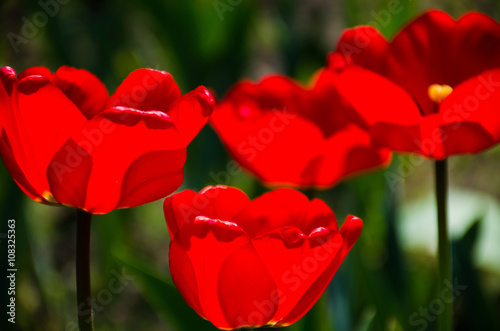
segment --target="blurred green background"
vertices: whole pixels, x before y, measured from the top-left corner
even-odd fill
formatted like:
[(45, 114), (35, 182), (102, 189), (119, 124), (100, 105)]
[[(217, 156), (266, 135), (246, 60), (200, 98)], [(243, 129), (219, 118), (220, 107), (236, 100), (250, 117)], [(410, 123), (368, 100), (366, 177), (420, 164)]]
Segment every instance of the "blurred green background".
[[(111, 93), (130, 72), (138, 68), (149, 67), (171, 72), (184, 93), (200, 85), (210, 86), (220, 98), (234, 82), (243, 77), (257, 79), (265, 74), (279, 72), (306, 82), (323, 65), (344, 27), (377, 22), (383, 33), (390, 37), (406, 22), (428, 7), (442, 9), (456, 17), (469, 10), (478, 10), (500, 20), (500, 2), (495, 0), (385, 1), (278, 0), (274, 1), (216, 0), (171, 1), (139, 0), (86, 1), (76, 0), (3, 0), (0, 4), (0, 64), (12, 66), (18, 73), (29, 66), (46, 66), (54, 71), (63, 64), (90, 70), (105, 83)], [(356, 215), (364, 220), (363, 233), (337, 274), (320, 303), (290, 330), (436, 330), (435, 315), (423, 315), (437, 298), (435, 206), (433, 195), (433, 162), (416, 157), (395, 155), (391, 168), (346, 181), (327, 191), (306, 193), (324, 198), (336, 213), (340, 224), (348, 213)], [(116, 211), (94, 218), (92, 233), (92, 291), (96, 299), (95, 318), (96, 330), (212, 330), (212, 325), (198, 317), (184, 302), (169, 280), (168, 263), (169, 237), (162, 210), (162, 200), (136, 208)], [(3, 295), (2, 310), (6, 310), (7, 219), (16, 219), (17, 309), (15, 330), (77, 330), (75, 279), (75, 226), (73, 210), (40, 205), (25, 197), (0, 163), (0, 291)], [(453, 157), (450, 161), (450, 210), (455, 275), (459, 284), (467, 287), (457, 295), (455, 304), (455, 330), (500, 330), (500, 147), (478, 155)], [(183, 187), (198, 190), (208, 185), (221, 184), (237, 186), (253, 198), (268, 190), (246, 172), (227, 176), (229, 156), (211, 128), (207, 126), (189, 147)], [(383, 16), (391, 2), (403, 8), (397, 15)], [(110, 292), (110, 282), (121, 278), (121, 290)], [(0, 330), (7, 330), (5, 313), (1, 311)]]

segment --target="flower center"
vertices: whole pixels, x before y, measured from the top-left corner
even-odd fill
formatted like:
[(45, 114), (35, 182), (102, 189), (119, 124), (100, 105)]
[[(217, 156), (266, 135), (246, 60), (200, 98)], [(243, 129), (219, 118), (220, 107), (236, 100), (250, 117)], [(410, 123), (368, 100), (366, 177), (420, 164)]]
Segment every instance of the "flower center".
[(431, 100), (432, 100), (437, 103), (441, 103), (447, 96), (453, 92), (453, 88), (448, 85), (433, 84), (429, 86), (428, 90), (428, 94)]

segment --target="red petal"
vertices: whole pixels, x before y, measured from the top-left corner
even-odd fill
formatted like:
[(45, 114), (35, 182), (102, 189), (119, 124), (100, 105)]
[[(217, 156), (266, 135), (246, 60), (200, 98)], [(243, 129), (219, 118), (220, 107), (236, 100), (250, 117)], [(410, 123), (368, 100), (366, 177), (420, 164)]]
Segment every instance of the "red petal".
[(54, 83), (54, 79), (53, 75), (50, 71), (50, 70), (44, 67), (31, 67), (26, 69), (19, 74), (17, 79), (19, 81), (26, 77), (31, 76), (40, 76), (45, 78), (53, 84)]
[(476, 12), (469, 12), (463, 16), (458, 20), (457, 29), (461, 35), (460, 44), (460, 51), (456, 54), (450, 54), (451, 57), (457, 60), (456, 68), (461, 68), (457, 71), (459, 81), (463, 81), (477, 75), (486, 70), (500, 66), (500, 57), (496, 55), (500, 53), (500, 24), (490, 17), (484, 14)]
[[(340, 260), (335, 258), (342, 246), (343, 239), (339, 233), (331, 229), (319, 228), (309, 236), (304, 235), (299, 229), (287, 227), (274, 231), (252, 241), (257, 252), (277, 285), (280, 301), (279, 307), (271, 322), (282, 326), (286, 325), (288, 321), (281, 321), (293, 311), (304, 295), (311, 290), (311, 287), (321, 275), (325, 273), (334, 260)], [(326, 281), (328, 284), (336, 269), (328, 273)], [(303, 310), (300, 315), (306, 314), (307, 310)]]
[(11, 67), (5, 66), (0, 69), (0, 79), (2, 83), (3, 86), (9, 97), (11, 94), (14, 86), (17, 82), (16, 72)]
[(251, 243), (248, 243), (236, 251), (229, 256), (220, 267), (220, 273), (217, 281), (218, 293), (221, 308), (228, 323), (233, 328), (241, 328), (242, 326), (253, 327), (259, 327), (267, 324), (275, 314), (280, 304), (279, 293), (273, 280)]
[(446, 137), (443, 142), (445, 155), (448, 156), (459, 154), (474, 154), (494, 146), (499, 140), (492, 137), (490, 133), (485, 130), (480, 124), (469, 122), (461, 122), (459, 128), (454, 125), (445, 125), (441, 127), (444, 137)]
[(305, 230), (304, 233), (309, 234), (318, 228), (322, 227), (329, 228), (334, 230), (338, 230), (338, 226), (336, 221), (336, 217), (330, 207), (323, 201), (319, 199), (315, 198), (309, 203)]
[(235, 225), (230, 223), (205, 219), (183, 226), (176, 234), (170, 246), (170, 268), (173, 281), (189, 305), (199, 313), (202, 317), (206, 318), (219, 328), (236, 328), (246, 326), (257, 326), (265, 325), (277, 309), (276, 305), (268, 312), (263, 312), (259, 310), (261, 304), (274, 300), (276, 293), (276, 287), (272, 279), (257, 255), (250, 241), (243, 231)]
[(0, 137), (0, 155), (4, 165), (7, 170), (12, 177), (16, 182), (21, 189), (32, 199), (36, 201), (41, 202), (44, 200), (41, 194), (35, 190), (31, 184), (29, 183), (24, 174), (17, 163), (13, 154), (10, 148), (10, 145), (6, 136), (4, 129), (2, 127), (2, 131)]
[(56, 86), (60, 88), (63, 92), (78, 108), (88, 120), (98, 113), (104, 110), (108, 101), (108, 93), (105, 87), (97, 77), (85, 70), (72, 68), (67, 66), (61, 66), (54, 75), (54, 81)]
[(242, 210), (249, 205), (250, 201), (246, 194), (237, 188), (220, 185), (214, 187), (210, 186), (203, 189), (200, 193), (203, 197), (209, 200), (211, 208), (207, 211), (213, 211), (214, 214), (204, 215), (211, 218), (217, 218), (223, 220), (231, 220)]
[(235, 160), (245, 168), (249, 170), (265, 182), (274, 183), (286, 183), (301, 184), (301, 174), (308, 164), (319, 152), (324, 146), (325, 140), (321, 131), (316, 125), (311, 122), (285, 110), (279, 109), (261, 112), (260, 108), (250, 103), (243, 106), (259, 114), (251, 117), (241, 117), (239, 107), (234, 107), (231, 101), (220, 104), (211, 118), (211, 123)]
[(184, 95), (176, 100), (168, 111), (168, 114), (176, 125), (185, 143), (188, 145), (205, 125), (212, 113), (215, 101), (208, 90), (201, 86), (196, 89)]
[(500, 68), (486, 71), (479, 75), (470, 79), (463, 83), (457, 86), (449, 96), (443, 100), (440, 109), (443, 124), (451, 124), (455, 129), (459, 130), (457, 123), (464, 121), (475, 123), (481, 127), (493, 137), (496, 141), (500, 141), (500, 120), (498, 116), (498, 106), (500, 103)]
[[(310, 229), (308, 222), (316, 220), (307, 218), (311, 205), (311, 203), (305, 195), (293, 189), (285, 189), (279, 189), (266, 193), (252, 201), (232, 219), (234, 222), (244, 229), (250, 238), (253, 238), (286, 226), (293, 226), (308, 234), (306, 231)], [(329, 226), (332, 222), (335, 223), (335, 219), (332, 211), (331, 218), (321, 219), (326, 222), (321, 226)]]
[(191, 190), (186, 190), (182, 192), (165, 199), (164, 208), (165, 216), (171, 237), (175, 236), (176, 231), (185, 224), (189, 224), (194, 222), (197, 216), (203, 216), (215, 219), (228, 220), (232, 220), (235, 215), (248, 205), (250, 201), (246, 194), (236, 188), (218, 185), (214, 187), (210, 186), (204, 189), (198, 194)]
[[(285, 326), (295, 322), (303, 316), (314, 304), (317, 301), (328, 285), (342, 262), (360, 235), (362, 228), (362, 222), (360, 219), (353, 216), (348, 216), (341, 229), (340, 232), (343, 238), (341, 251), (339, 252), (321, 275), (314, 279), (314, 282), (300, 299), (291, 312), (278, 323)], [(319, 266), (319, 260), (317, 257), (317, 251), (315, 256), (314, 254), (312, 259), (316, 258)], [(320, 250), (322, 246), (315, 247), (316, 250)], [(303, 264), (305, 272), (306, 265)]]
[(19, 166), (25, 174), (26, 178), (39, 194), (50, 190), (46, 177), (46, 169), (57, 150), (63, 145), (73, 132), (84, 125), (85, 119), (73, 103), (68, 100), (60, 90), (53, 85), (45, 78), (41, 76), (27, 76), (21, 80), (13, 91), (12, 98), (1, 102), (8, 105), (2, 113), (0, 120), (3, 124), (6, 134), (9, 138), (12, 152)]
[(352, 61), (358, 65), (381, 74), (383, 73), (383, 61), (385, 58), (389, 43), (376, 29), (370, 26), (361, 26), (348, 29), (344, 31), (337, 44), (336, 49), (337, 54), (341, 54), (345, 63), (340, 66), (339, 62), (340, 58), (333, 53), (329, 57), (329, 68), (337, 70), (341, 70), (344, 66)]
[(348, 125), (354, 122), (358, 125), (363, 125), (363, 120), (339, 92), (337, 86), (338, 74), (326, 69), (322, 69), (317, 74), (318, 77), (314, 86), (305, 97), (310, 102), (300, 110), (303, 117), (310, 119), (322, 130), (324, 137), (328, 139), (343, 129)]
[(52, 160), (47, 169), (47, 176), (51, 192), (54, 198), (60, 203), (66, 205), (84, 209), (89, 179), (92, 171), (93, 163), (91, 156), (71, 139), (69, 139), (60, 150), (56, 152)]
[(121, 188), (120, 201), (117, 208), (123, 208), (136, 206), (153, 201), (157, 200), (166, 196), (166, 192), (173, 192), (182, 184), (183, 176), (183, 168), (186, 158), (186, 150), (183, 149), (168, 151), (151, 151), (144, 154), (134, 161), (127, 170), (124, 176)]
[[(108, 116), (113, 110), (105, 111), (95, 116), (77, 133), (73, 137), (74, 141), (91, 155), (93, 162), (93, 168), (89, 183), (85, 209), (93, 213), (106, 213), (120, 206), (127, 205), (140, 201), (135, 194), (132, 201), (125, 196), (131, 194), (134, 186), (142, 184), (137, 181), (157, 177), (161, 171), (172, 176), (173, 183), (163, 186), (163, 193), (158, 186), (144, 186), (155, 190), (148, 193), (148, 198), (156, 198), (160, 195), (165, 196), (172, 193), (172, 188), (178, 186), (180, 165), (185, 159), (184, 153), (176, 150), (184, 150), (184, 143), (180, 141), (178, 133), (174, 125), (164, 129), (160, 122), (165, 120), (154, 113), (142, 112), (137, 116), (136, 110), (131, 111), (124, 109), (121, 116)], [(137, 174), (137, 168), (140, 164), (150, 169), (150, 173), (145, 172), (143, 177)], [(126, 119), (139, 116), (140, 120), (135, 123), (128, 123)], [(166, 167), (162, 170), (155, 167)], [(131, 181), (124, 184), (124, 180)], [(158, 165), (152, 165), (157, 161)], [(170, 160), (166, 159), (168, 154)], [(125, 200), (120, 202), (120, 198)]]
[(175, 194), (165, 199), (163, 208), (166, 221), (169, 231), (171, 239), (174, 237), (179, 229), (186, 224), (192, 224), (197, 216), (204, 215), (203, 210), (206, 208), (204, 204), (198, 207), (204, 207), (199, 209), (194, 207), (197, 203), (199, 196), (197, 193), (191, 190), (185, 190)]
[[(228, 94), (225, 99), (231, 101), (235, 107), (245, 106), (249, 103), (263, 111), (270, 111), (274, 109), (286, 109), (287, 113), (297, 114), (302, 112), (305, 107), (304, 100), (304, 94), (305, 90), (294, 81), (287, 77), (279, 75), (272, 75), (264, 77), (261, 81), (255, 83), (247, 80), (244, 80), (237, 84)], [(251, 117), (252, 114), (243, 112), (239, 108), (239, 115), (243, 117)]]
[(364, 129), (369, 129), (371, 125), (377, 122), (390, 122), (406, 125), (417, 123), (421, 117), (418, 107), (408, 94), (401, 88), (389, 80), (371, 71), (367, 70), (355, 65), (350, 65), (338, 75), (337, 86), (339, 91), (365, 121)]
[(12, 151), (11, 143), (4, 127), (7, 124), (6, 121), (12, 113), (12, 100), (10, 96), (17, 80), (15, 71), (9, 67), (3, 67), (0, 71), (0, 78), (2, 82), (0, 86), (0, 155), (7, 170), (22, 190), (31, 198), (37, 201), (42, 201), (41, 192), (37, 192), (27, 179), (19, 165)]
[(371, 133), (372, 143), (377, 146), (381, 146), (389, 148), (394, 151), (418, 154), (428, 157), (438, 159), (442, 159), (446, 157), (443, 147), (443, 134), (440, 127), (441, 119), (438, 114), (434, 114), (423, 117), (417, 124), (411, 125), (401, 125), (393, 123), (376, 123), (373, 127)]
[(312, 160), (302, 174), (301, 182), (306, 185), (313, 185), (321, 187), (328, 187), (347, 177), (359, 174), (377, 168), (381, 168), (389, 165), (391, 157), (390, 151), (385, 149), (374, 149), (371, 143), (369, 134), (358, 126), (350, 124), (330, 137), (329, 138), (323, 151)]
[(353, 246), (359, 237), (361, 233), (363, 225), (362, 220), (352, 215), (349, 215), (344, 222), (340, 230), (342, 236), (344, 241), (344, 244), (342, 254), (342, 258), (346, 258), (345, 257)]
[[(102, 117), (108, 119), (113, 122), (128, 126), (133, 126), (137, 125), (142, 120), (149, 129), (167, 129), (171, 127), (175, 127), (175, 124), (170, 117), (170, 116), (160, 111), (143, 111), (137, 110), (133, 108), (119, 107), (116, 107), (108, 109), (102, 113)], [(176, 139), (180, 140), (180, 136)]]
[(129, 75), (116, 90), (109, 100), (108, 107), (114, 107), (121, 106), (145, 111), (152, 110), (157, 110), (166, 112), (171, 106), (181, 95), (179, 88), (169, 73), (152, 69), (138, 69), (129, 74)]

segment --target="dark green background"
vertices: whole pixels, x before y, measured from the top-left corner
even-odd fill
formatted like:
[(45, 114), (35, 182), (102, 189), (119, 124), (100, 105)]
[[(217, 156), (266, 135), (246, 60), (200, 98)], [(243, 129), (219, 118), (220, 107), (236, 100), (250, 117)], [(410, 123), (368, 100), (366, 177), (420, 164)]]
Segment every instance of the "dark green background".
[[(407, 21), (431, 6), (445, 10), (456, 17), (469, 10), (480, 10), (500, 20), (500, 3), (494, 0), (468, 1), (401, 1), (399, 14), (384, 16), (390, 2), (361, 0), (254, 1), (204, 0), (182, 1), (127, 0), (97, 1), (61, 0), (57, 8), (35, 1), (3, 0), (0, 4), (0, 64), (12, 66), (18, 73), (29, 66), (45, 66), (54, 71), (63, 64), (89, 70), (103, 81), (111, 93), (130, 72), (138, 68), (147, 67), (169, 71), (185, 93), (199, 85), (211, 87), (220, 98), (234, 82), (243, 77), (258, 78), (267, 73), (279, 72), (306, 82), (312, 73), (324, 65), (328, 52), (332, 50), (343, 28), (375, 21), (381, 24), (383, 33), (390, 37)], [(436, 263), (432, 243), (436, 242), (434, 214), (432, 161), (419, 159), (418, 166), (408, 166), (415, 158), (395, 155), (391, 168), (344, 182), (327, 191), (306, 193), (324, 198), (336, 213), (340, 224), (348, 213), (357, 215), (365, 221), (363, 233), (337, 274), (323, 299), (305, 318), (289, 329), (295, 330), (419, 330), (423, 324), (410, 325), (410, 316), (436, 299)], [(200, 318), (186, 305), (169, 280), (168, 263), (169, 236), (162, 212), (162, 200), (133, 209), (116, 211), (94, 218), (92, 233), (92, 290), (97, 299), (102, 299), (95, 314), (96, 330), (211, 330), (212, 326)], [(25, 197), (0, 163), (0, 235), (7, 233), (7, 219), (16, 219), (17, 269), (17, 303), (16, 328), (20, 330), (76, 330), (75, 257), (75, 226), (73, 210), (40, 205)], [(500, 149), (496, 148), (480, 155), (453, 157), (450, 162), (451, 216), (476, 210), (467, 221), (457, 225), (452, 217), (452, 228), (460, 228), (453, 240), (454, 270), (459, 283), (468, 286), (455, 300), (456, 330), (500, 330), (500, 269), (487, 261), (500, 260), (498, 246), (484, 248), (490, 259), (485, 261), (479, 247), (486, 242), (485, 233), (499, 233), (493, 222), (500, 220), (498, 212), (500, 196)], [(231, 159), (213, 131), (208, 125), (189, 147), (183, 187), (198, 190), (209, 184), (228, 184), (241, 188), (252, 198), (267, 190), (246, 172), (230, 176), (223, 175)], [(103, 294), (113, 279), (122, 272), (135, 278), (109, 298)], [(6, 238), (0, 236), (0, 293), (6, 294)], [(2, 301), (0, 311), (0, 329), (6, 329), (6, 302)], [(26, 38), (16, 49), (9, 40), (15, 34)], [(387, 180), (391, 173), (399, 176), (393, 191)], [(221, 17), (215, 6), (229, 6)], [(430, 321), (427, 331), (437, 327)], [(460, 195), (460, 201), (454, 200), (454, 192)], [(416, 244), (407, 238), (419, 237)]]

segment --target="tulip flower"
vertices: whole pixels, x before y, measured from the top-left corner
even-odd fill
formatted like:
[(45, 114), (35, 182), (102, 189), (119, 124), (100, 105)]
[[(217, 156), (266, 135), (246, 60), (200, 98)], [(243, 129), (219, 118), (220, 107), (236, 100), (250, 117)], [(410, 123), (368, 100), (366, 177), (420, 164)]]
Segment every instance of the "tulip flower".
[[(91, 214), (103, 214), (118, 208), (132, 207), (159, 199), (171, 193), (182, 184), (184, 163), (186, 158), (186, 147), (204, 125), (212, 111), (214, 100), (203, 86), (183, 96), (170, 75), (166, 72), (148, 69), (140, 69), (131, 73), (110, 98), (104, 85), (94, 76), (86, 71), (63, 66), (53, 74), (47, 68), (35, 67), (27, 69), (17, 76), (11, 67), (0, 68), (0, 155), (7, 169), (22, 190), (35, 201), (48, 204), (58, 204), (77, 208), (76, 272), (77, 292), (77, 307), (91, 297), (89, 257)], [(78, 314), (79, 330), (93, 330), (93, 320)]]
[(361, 220), (353, 216), (348, 216), (341, 229), (338, 229), (334, 214), (323, 201), (316, 199), (309, 201), (305, 195), (293, 189), (280, 189), (266, 193), (252, 201), (238, 189), (224, 186), (206, 187), (199, 193), (188, 190), (173, 195), (165, 200), (164, 211), (171, 238), (169, 256), (172, 279), (185, 300), (198, 314), (221, 329), (232, 329), (244, 327), (287, 326), (298, 320), (311, 308), (321, 295), (360, 234), (362, 227)]
[(273, 185), (282, 184), (303, 187), (330, 187), (346, 177), (354, 176), (374, 168), (387, 166), (390, 161), (390, 151), (372, 148), (368, 131), (357, 124), (351, 117), (357, 116), (348, 102), (337, 92), (336, 77), (324, 69), (313, 78), (311, 87), (302, 86), (286, 77), (277, 75), (269, 76), (258, 82), (242, 81), (230, 90), (222, 102), (218, 103), (210, 122), (234, 159), (244, 168), (254, 174), (265, 183)]
[(103, 214), (117, 208), (132, 207), (156, 200), (169, 194), (181, 185), (187, 145), (204, 125), (212, 111), (213, 100), (209, 92), (202, 86), (183, 96), (169, 73), (148, 69), (140, 69), (131, 73), (110, 98), (104, 85), (89, 72), (64, 66), (53, 74), (43, 67), (28, 68), (17, 77), (13, 69), (4, 66), (0, 71), (0, 153), (4, 164), (23, 191), (34, 200), (43, 203), (67, 205), (81, 209), (93, 214)]
[(338, 72), (341, 94), (350, 101), (364, 122), (363, 127), (370, 129), (373, 145), (403, 152), (414, 153), (440, 160), (452, 155), (477, 153), (493, 146), (500, 141), (500, 117), (496, 115), (500, 100), (500, 24), (484, 14), (468, 13), (455, 20), (443, 11), (431, 10), (418, 17), (397, 33), (392, 41), (387, 41), (376, 29), (369, 27), (358, 27), (345, 31), (338, 43), (336, 52), (330, 56), (329, 67)]
[[(447, 215), (447, 157), (458, 154), (475, 154), (500, 143), (500, 117), (498, 113), (500, 102), (500, 24), (484, 14), (468, 13), (456, 20), (443, 11), (431, 10), (418, 17), (402, 29), (391, 41), (387, 41), (376, 29), (369, 27), (357, 27), (346, 31), (338, 42), (336, 52), (329, 56), (329, 69), (338, 76), (340, 94), (352, 103), (361, 120), (360, 125), (370, 131), (373, 146), (389, 148), (395, 151), (419, 154), (436, 160), (435, 167), (437, 207), (440, 287), (444, 286), (444, 281), (451, 279), (451, 259)], [(439, 321), (439, 330), (452, 331), (452, 305), (447, 303)], [(358, 97), (361, 90), (363, 97)]]

